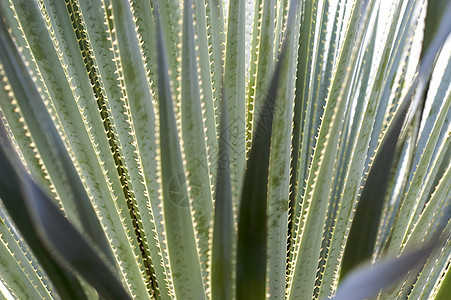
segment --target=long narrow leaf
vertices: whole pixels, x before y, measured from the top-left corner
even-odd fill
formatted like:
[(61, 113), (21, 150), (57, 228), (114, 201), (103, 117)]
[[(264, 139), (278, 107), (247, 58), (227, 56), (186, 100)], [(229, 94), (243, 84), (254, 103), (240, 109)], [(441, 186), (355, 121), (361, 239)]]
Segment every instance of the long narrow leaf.
[(176, 297), (183, 299), (188, 298), (205, 299), (205, 292), (201, 272), (198, 249), (195, 238), (192, 210), (186, 183), (186, 179), (179, 141), (171, 91), (169, 85), (169, 79), (168, 70), (158, 5), (155, 5), (156, 17), (158, 48), (159, 103), (160, 125), (160, 148), (162, 172), (163, 204), (171, 271), (173, 275)]
[(269, 159), (270, 155), (270, 144), (274, 110), (279, 80), (279, 75), (284, 58), (284, 49), (283, 49), (271, 79), (268, 91), (264, 98), (254, 129), (252, 146), (246, 168), (242, 190), (238, 226), (237, 265), (236, 287), (238, 299), (264, 299), (266, 294), (266, 278), (267, 226), (266, 222), (267, 206), (267, 192)]
[(437, 242), (434, 242), (420, 249), (402, 256), (398, 258), (390, 259), (380, 262), (372, 267), (366, 266), (349, 274), (345, 279), (333, 300), (355, 300), (366, 299), (376, 295), (383, 288), (385, 288), (393, 284), (414, 267), (425, 262), (427, 258), (435, 247)]
[(211, 278), (212, 292), (212, 299), (216, 300), (228, 300), (233, 299), (232, 295), (233, 287), (232, 275), (233, 257), (233, 245), (234, 225), (232, 197), (232, 191), (230, 175), (230, 160), (229, 137), (228, 114), (225, 91), (224, 89), (222, 93), (221, 105), (220, 124), (219, 149), (217, 167), (216, 198), (215, 203), (212, 256), (212, 274)]
[(51, 254), (39, 238), (35, 227), (27, 211), (24, 197), (21, 191), (21, 180), (8, 158), (13, 153), (8, 154), (4, 148), (7, 142), (4, 127), (0, 125), (1, 142), (0, 153), (1, 168), (0, 177), (0, 196), (11, 217), (22, 235), (26, 240), (34, 254), (38, 259), (55, 287), (59, 295), (66, 299), (87, 299), (78, 279), (65, 269), (59, 264), (55, 262)]
[(36, 258), (31, 251), (28, 245), (23, 241), (23, 237), (15, 230), (11, 219), (7, 213), (3, 204), (0, 204), (0, 267), (1, 271), (0, 276), (14, 292), (18, 298), (26, 298), (30, 296), (40, 298), (51, 298), (56, 296), (54, 289), (50, 282), (48, 277), (44, 272), (41, 265), (35, 262)]
[[(66, 185), (70, 188), (64, 191), (70, 193), (67, 205), (69, 218), (78, 224), (83, 224), (82, 227), (108, 256), (109, 250), (105, 236), (81, 181), (75, 169), (60, 137), (47, 111), (22, 59), (11, 38), (0, 13), (1, 20), (0, 25), (1, 42), (0, 40), (0, 57), (12, 88), (27, 120), (30, 130), (34, 137), (37, 145), (45, 154), (45, 160), (50, 162), (47, 164), (52, 168), (50, 172), (62, 180), (61, 185)], [(77, 198), (77, 205), (74, 203)]]
[(213, 209), (213, 203), (210, 178), (210, 167), (208, 159), (208, 150), (207, 137), (205, 133), (206, 127), (204, 115), (202, 111), (200, 88), (198, 81), (199, 76), (198, 71), (198, 65), (196, 59), (197, 55), (193, 22), (193, 15), (192, 4), (190, 0), (184, 1), (182, 52), (182, 73), (181, 86), (182, 90), (181, 107), (181, 117), (183, 145), (186, 163), (187, 181), (190, 187), (190, 196), (192, 199), (192, 209), (194, 212), (194, 219), (196, 238), (198, 240), (199, 256), (204, 284), (207, 288), (208, 266), (209, 238)]
[[(371, 257), (376, 239), (379, 221), (382, 210), (384, 197), (395, 152), (396, 146), (409, 106), (409, 98), (398, 112), (398, 116), (392, 124), (382, 142), (367, 179), (360, 199), (357, 208), (348, 239), (342, 265), (341, 276), (343, 276), (354, 267), (363, 261)], [(412, 97), (413, 91), (413, 86), (410, 92), (407, 97)]]
[[(342, 274), (344, 274), (359, 263), (371, 257), (376, 239), (380, 215), (382, 208), (383, 199), (387, 185), (396, 146), (398, 140), (406, 118), (409, 118), (408, 113), (409, 109), (414, 111), (418, 106), (431, 73), (437, 53), (441, 48), (451, 29), (451, 22), (444, 21), (441, 32), (435, 38), (420, 67), (419, 75), (411, 86), (403, 102), (399, 108), (388, 129), (381, 144), (374, 160), (359, 202), (347, 245), (343, 262)], [(402, 239), (397, 232), (403, 228), (395, 223), (394, 234), (395, 240), (391, 240), (390, 247), (392, 252), (399, 251)], [(400, 209), (405, 214), (410, 214), (411, 209)], [(398, 219), (396, 223), (404, 222), (405, 218)], [(403, 205), (411, 206), (412, 204), (405, 201)], [(451, 11), (451, 5), (447, 8)]]
[[(37, 234), (36, 238), (59, 263), (70, 270), (75, 270), (93, 285), (100, 294), (107, 299), (130, 299), (119, 281), (109, 268), (105, 263), (105, 259), (100, 257), (62, 214), (45, 194), (25, 173), (23, 169), (19, 172), (14, 169), (13, 164), (14, 159), (6, 159), (4, 134), (2, 132), (2, 139), (3, 145), (0, 155), (5, 164), (5, 171), (9, 171), (8, 173), (11, 179), (9, 183), (10, 188), (16, 188), (16, 195), (15, 199), (11, 197), (6, 203), (10, 211), (14, 205), (9, 201), (17, 201), (17, 207), (23, 206), (22, 211), (24, 214), (23, 218), (28, 217), (34, 230), (24, 227), (28, 230)], [(73, 292), (75, 297), (81, 296), (81, 290), (77, 292)], [(3, 177), (7, 174), (3, 171)]]

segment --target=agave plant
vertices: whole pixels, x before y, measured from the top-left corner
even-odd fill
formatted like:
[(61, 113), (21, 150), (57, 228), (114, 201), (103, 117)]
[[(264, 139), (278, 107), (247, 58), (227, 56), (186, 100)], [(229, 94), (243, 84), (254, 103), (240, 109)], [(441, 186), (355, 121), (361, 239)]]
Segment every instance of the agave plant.
[(451, 288), (450, 261), (451, 257), (450, 198), (451, 176), (451, 48), (446, 41), (451, 29), (451, 2), (417, 0), (369, 1), (175, 0), (0, 0), (0, 165), (0, 277), (4, 299), (286, 299), (360, 299), (377, 296), (381, 299), (445, 299)]

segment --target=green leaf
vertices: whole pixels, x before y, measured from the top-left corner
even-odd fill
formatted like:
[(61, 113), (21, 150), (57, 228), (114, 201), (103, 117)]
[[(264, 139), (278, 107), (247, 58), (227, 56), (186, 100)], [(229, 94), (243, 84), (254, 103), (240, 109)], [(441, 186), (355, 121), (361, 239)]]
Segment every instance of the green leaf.
[[(451, 19), (446, 18), (441, 21), (440, 28), (430, 46), (424, 56), (419, 69), (417, 79), (411, 87), (408, 94), (412, 97), (414, 87), (418, 84), (418, 88), (415, 92), (416, 97), (412, 101), (412, 106), (409, 111), (415, 111), (421, 101), (423, 101), (424, 93), (430, 83), (430, 77), (438, 55), (451, 31)], [(411, 212), (416, 210), (418, 205), (417, 201), (403, 201), (392, 231), (390, 243), (387, 249), (392, 253), (397, 253), (404, 243), (406, 232), (414, 216)], [(416, 194), (419, 190), (422, 179), (419, 173), (424, 172), (428, 164), (432, 154), (430, 148), (435, 148), (435, 144), (441, 131), (439, 124), (436, 124), (430, 139), (427, 140), (430, 147), (426, 146), (424, 155), (420, 160), (420, 164), (425, 165), (420, 172), (416, 172), (405, 199), (409, 200), (408, 196), (416, 198)], [(445, 110), (438, 119), (440, 123), (444, 122), (448, 111), (446, 108), (451, 105), (449, 96), (445, 103)], [(399, 111), (407, 109), (407, 101), (400, 106)], [(451, 2), (447, 7), (447, 11), (451, 14)], [(395, 117), (392, 123), (398, 122)], [(408, 117), (412, 118), (412, 112)]]
[[(449, 230), (451, 226), (450, 220), (451, 214), (447, 213), (445, 216), (439, 217), (440, 221), (447, 220), (443, 223), (447, 225), (437, 229), (438, 226), (424, 235), (424, 239), (425, 239), (434, 234), (441, 234), (445, 242), (438, 246), (431, 254), (428, 259), (421, 268), (414, 269), (406, 276), (402, 283), (395, 290), (399, 298), (420, 299), (432, 298), (424, 295), (430, 291), (433, 286), (437, 287), (439, 280), (447, 266), (446, 262), (450, 256), (449, 251), (451, 235)], [(438, 205), (438, 210), (442, 210), (446, 211), (446, 205)], [(421, 290), (422, 297), (417, 293)]]
[(13, 290), (15, 295), (19, 298), (35, 297), (36, 298), (50, 298), (55, 297), (55, 291), (49, 280), (47, 275), (43, 271), (42, 266), (35, 262), (38, 261), (31, 251), (29, 247), (23, 240), (23, 238), (15, 229), (2, 203), (0, 203), (0, 270), (1, 268), (0, 276), (5, 283)]
[[(217, 0), (194, 0), (193, 23), (195, 31), (196, 51), (196, 59), (198, 60), (199, 72), (199, 82), (204, 122), (208, 159), (208, 163), (215, 166), (218, 152), (218, 144), (217, 135), (219, 119), (218, 107), (221, 96), (221, 86), (223, 74), (223, 44), (224, 19), (219, 17), (222, 12), (222, 2)], [(212, 178), (213, 190), (216, 173), (215, 168), (209, 168), (209, 174)]]
[[(295, 153), (293, 158), (298, 163), (294, 170), (298, 170), (297, 179), (298, 184), (296, 193), (300, 194), (305, 186), (308, 174), (308, 169), (311, 165), (313, 144), (314, 120), (314, 104), (320, 101), (314, 95), (310, 89), (310, 83), (316, 79), (310, 77), (313, 71), (312, 66), (314, 58), (313, 48), (316, 29), (316, 19), (318, 0), (311, 0), (305, 2), (300, 28), (296, 80), (296, 96), (293, 104), (298, 108), (296, 111), (302, 109), (302, 113), (297, 112), (294, 119), (294, 123), (299, 123), (295, 128), (294, 137), (296, 143), (299, 143), (299, 153)], [(294, 215), (297, 216), (300, 205), (294, 202)], [(293, 149), (297, 149), (297, 145), (295, 145)]]
[[(292, 299), (300, 294), (313, 296), (314, 292), (318, 262), (320, 258), (323, 234), (332, 187), (332, 175), (335, 171), (335, 162), (338, 149), (340, 133), (343, 127), (343, 121), (350, 112), (346, 108), (351, 100), (348, 96), (351, 86), (353, 74), (357, 63), (357, 55), (360, 48), (356, 46), (360, 44), (368, 27), (369, 19), (369, 13), (374, 6), (374, 1), (369, 2), (370, 7), (362, 17), (360, 11), (365, 3), (358, 1), (353, 3), (351, 17), (347, 34), (334, 75), (316, 145), (305, 191), (303, 195), (303, 201), (300, 215), (296, 216), (298, 222), (296, 230), (295, 251), (291, 262), (292, 276), (289, 283), (288, 298)], [(303, 187), (299, 183), (298, 190)]]
[[(55, 22), (53, 11), (55, 7), (51, 8), (49, 17), (45, 19), (42, 15), (45, 11), (44, 7), (38, 3), (18, 0), (13, 3), (19, 19), (23, 23), (27, 39), (52, 101), (43, 103), (39, 100), (38, 93), (25, 97), (16, 93), (16, 97), (29, 111), (28, 120), (34, 120), (34, 125), (29, 128), (40, 132), (42, 144), (49, 143), (47, 150), (40, 153), (52, 154), (53, 161), (48, 163), (48, 166), (57, 169), (55, 179), (60, 181), (63, 188), (70, 186), (72, 190), (60, 194), (69, 199), (67, 211), (72, 214), (81, 210), (91, 214), (84, 217), (83, 221), (78, 220), (79, 227), (86, 226), (92, 227), (102, 219), (102, 227), (98, 225), (98, 237), (93, 236), (92, 240), (101, 244), (101, 248), (108, 256), (112, 244), (119, 245), (114, 253), (114, 258), (124, 280), (129, 283), (128, 287), (136, 293), (147, 291), (142, 273), (144, 269), (139, 249), (137, 238), (130, 235), (134, 232), (132, 222), (120, 181), (117, 177), (117, 173), (103, 125), (99, 124), (100, 116), (97, 104), (87, 95), (93, 91), (83, 94), (81, 88), (72, 88), (70, 74), (74, 76), (74, 83), (79, 83), (80, 77), (73, 75), (74, 69), (71, 64), (75, 61), (75, 56), (68, 55), (67, 59), (59, 54), (54, 44), (59, 42), (63, 45), (75, 35), (74, 30), (65, 23), (64, 30), (56, 23), (58, 34), (53, 40), (47, 28), (53, 23), (46, 23), (47, 20)], [(63, 127), (58, 130), (52, 129), (52, 118), (60, 120)], [(49, 115), (46, 105), (55, 106), (55, 112)], [(65, 145), (57, 140), (58, 133), (64, 139)], [(76, 53), (72, 44), (70, 55)], [(69, 17), (65, 10), (61, 17)], [(70, 219), (77, 225), (77, 218)], [(20, 80), (12, 80), (16, 84), (20, 84)], [(68, 174), (60, 173), (64, 169)], [(79, 176), (83, 177), (83, 185), (81, 181)], [(32, 84), (31, 78), (27, 83)], [(106, 243), (104, 235), (108, 237)], [(34, 91), (28, 88), (27, 92)], [(93, 122), (98, 122), (95, 127)], [(78, 48), (78, 56), (81, 56)]]
[(363, 261), (371, 257), (375, 243), (378, 230), (378, 226), (383, 206), (384, 197), (387, 186), (398, 139), (407, 113), (409, 100), (413, 93), (413, 86), (410, 93), (407, 96), (403, 106), (399, 110), (395, 119), (388, 129), (374, 160), (361, 195), (352, 224), (345, 250), (341, 272), (342, 277), (350, 270)]
[(111, 256), (104, 233), (97, 219), (87, 194), (56, 129), (42, 102), (41, 98), (11, 38), (8, 34), (4, 23), (0, 21), (1, 31), (1, 45), (0, 49), (3, 65), (8, 76), (13, 90), (25, 116), (27, 119), (28, 125), (36, 143), (45, 157), (43, 160), (48, 162), (48, 166), (53, 168), (50, 171), (62, 180), (61, 185), (67, 185), (69, 189), (70, 197), (68, 205), (71, 209), (68, 213), (72, 220), (81, 222), (85, 231), (97, 243), (100, 248), (107, 256)]
[(267, 293), (276, 299), (281, 299), (285, 298), (287, 254), (289, 197), (291, 146), (291, 136), (293, 109), (293, 103), (295, 95), (295, 83), (292, 79), (296, 73), (297, 50), (299, 39), (299, 19), (301, 15), (301, 5), (298, 5), (298, 1), (292, 1), (288, 7), (288, 13), (286, 19), (286, 30), (284, 34), (285, 59), (280, 70), (277, 97), (274, 109), (270, 153), (267, 199), (267, 226), (268, 230), (267, 237)]
[[(101, 258), (91, 247), (80, 233), (74, 228), (45, 194), (25, 173), (23, 169), (18, 172), (14, 168), (12, 164), (15, 160), (11, 159), (6, 162), (7, 167), (5, 168), (12, 180), (8, 183), (9, 187), (15, 189), (15, 197), (8, 198), (6, 204), (10, 213), (13, 208), (16, 209), (21, 207), (20, 211), (25, 215), (21, 218), (29, 218), (25, 224), (33, 227), (33, 229), (27, 226), (21, 231), (24, 235), (24, 230), (37, 235), (36, 237), (52, 257), (59, 265), (63, 266), (69, 270), (74, 270), (90, 283), (101, 295), (107, 299), (131, 299), (125, 291), (121, 284), (112, 271), (106, 264), (105, 258)], [(3, 132), (2, 135), (3, 144), (0, 154), (1, 159), (7, 160), (5, 149), (5, 137)], [(71, 291), (75, 294), (71, 297), (81, 297), (81, 290), (78, 292)], [(11, 204), (11, 201), (17, 201), (17, 204)], [(2, 179), (4, 185), (6, 180)], [(3, 194), (1, 198), (5, 198)], [(72, 288), (76, 288), (75, 284)]]
[[(8, 143), (4, 127), (0, 124), (0, 159), (2, 162), (2, 167), (0, 173), (0, 197), (14, 222), (24, 238), (39, 261), (61, 297), (65, 299), (87, 299), (78, 279), (55, 261), (53, 255), (39, 237), (35, 224), (33, 223), (26, 206), (24, 195), (22, 193), (22, 180), (17, 173), (10, 160), (14, 153), (11, 149), (6, 143)], [(10, 149), (7, 153), (5, 147)]]
[[(112, 124), (117, 133), (117, 145), (122, 155), (121, 160), (123, 166), (122, 170), (128, 178), (126, 182), (129, 189), (127, 192), (136, 203), (134, 208), (135, 216), (140, 218), (144, 235), (140, 233), (144, 245), (147, 240), (147, 248), (158, 285), (158, 290), (162, 299), (168, 299), (173, 292), (173, 286), (170, 280), (169, 262), (164, 234), (163, 215), (160, 204), (162, 197), (159, 192), (160, 185), (158, 181), (157, 150), (158, 146), (155, 142), (155, 121), (152, 117), (153, 107), (143, 106), (138, 100), (137, 107), (133, 106), (136, 114), (133, 119), (128, 102), (128, 97), (136, 98), (140, 89), (134, 88), (134, 83), (130, 83), (128, 78), (124, 78), (123, 84), (128, 86), (131, 93), (126, 96), (126, 90), (119, 79), (122, 75), (121, 62), (125, 64), (137, 65), (141, 58), (137, 55), (126, 57), (121, 60), (114, 28), (109, 26), (114, 24), (107, 23), (108, 15), (112, 12), (100, 9), (102, 5), (100, 0), (94, 0), (89, 3), (83, 1), (79, 2), (81, 12), (92, 49), (92, 53), (98, 64), (98, 73), (105, 92), (105, 104), (108, 109)], [(157, 56), (156, 45), (152, 47), (145, 43), (155, 44), (156, 37), (155, 22), (152, 12), (140, 7), (147, 2), (137, 1), (133, 3), (136, 13), (143, 13), (144, 16), (138, 15), (137, 25), (141, 24), (139, 33), (144, 41), (144, 54)], [(150, 78), (156, 77), (156, 61), (153, 65), (154, 76)], [(136, 207), (140, 213), (136, 215)], [(156, 86), (156, 81), (151, 87)], [(153, 67), (148, 65), (148, 69)], [(100, 22), (101, 18), (104, 22)]]
[(437, 245), (437, 241), (430, 242), (430, 243), (422, 248), (412, 252), (404, 254), (397, 258), (383, 260), (372, 266), (368, 265), (362, 267), (354, 271), (347, 276), (339, 287), (337, 294), (331, 299), (338, 300), (355, 300), (366, 299), (375, 296), (381, 289), (390, 287), (405, 274), (416, 266), (418, 266), (424, 263), (432, 251)]
[[(164, 49), (166, 54), (167, 59), (168, 69), (171, 70), (170, 77), (171, 78), (170, 85), (174, 100), (174, 109), (178, 122), (180, 119), (181, 83), (180, 82), (181, 63), (180, 59), (182, 50), (181, 48), (182, 42), (182, 18), (183, 4), (181, 1), (175, 0), (161, 1), (151, 0), (151, 4), (155, 7), (158, 7), (158, 12), (160, 19), (163, 36), (165, 37), (163, 41), (165, 45)], [(155, 9), (154, 9), (154, 13), (156, 16)]]
[[(344, 274), (359, 263), (371, 257), (376, 239), (383, 201), (388, 182), (389, 176), (397, 142), (405, 121), (409, 122), (408, 110), (415, 110), (417, 107), (432, 71), (433, 63), (451, 28), (451, 22), (443, 24), (445, 29), (434, 39), (434, 47), (430, 48), (420, 67), (419, 74), (411, 86), (403, 101), (392, 120), (383, 138), (373, 162), (360, 199), (351, 229), (348, 240), (343, 261), (342, 274)], [(412, 218), (411, 211), (411, 206), (415, 206), (415, 201), (404, 201), (401, 210), (401, 219), (399, 215), (394, 227), (393, 239), (390, 242), (389, 250), (393, 253), (398, 253), (405, 233), (406, 224), (406, 220)]]
[(363, 72), (357, 78), (362, 83), (356, 102), (356, 106), (351, 127), (346, 138), (341, 142), (346, 144), (338, 147), (342, 148), (338, 159), (341, 164), (341, 173), (337, 177), (337, 181), (334, 187), (336, 192), (331, 196), (332, 202), (329, 206), (328, 213), (328, 222), (325, 229), (326, 240), (323, 244), (324, 258), (324, 266), (320, 288), (319, 297), (325, 294), (328, 296), (336, 289), (336, 281), (338, 264), (342, 260), (343, 252), (341, 246), (337, 248), (337, 244), (342, 244), (345, 240), (346, 232), (349, 230), (348, 225), (353, 204), (357, 196), (357, 192), (363, 171), (363, 165), (367, 154), (361, 149), (366, 149), (369, 138), (369, 133), (371, 129), (367, 124), (371, 124), (374, 113), (374, 109), (372, 109), (377, 103), (370, 104), (365, 92), (370, 80), (370, 76), (371, 66), (377, 32), (374, 27), (370, 42), (362, 58), (365, 65), (361, 67), (360, 72)]
[(421, 53), (422, 58), (431, 45), (435, 37), (439, 30), (442, 26), (441, 22), (443, 17), (448, 16), (446, 9), (449, 4), (449, 0), (427, 0), (427, 10), (425, 23), (424, 36), (423, 47)]
[[(389, 105), (393, 106), (392, 111), (394, 112), (403, 98), (396, 96), (392, 100), (391, 97), (393, 87), (392, 83), (395, 79), (404, 51), (409, 38), (409, 27), (413, 27), (415, 21), (418, 22), (414, 13), (420, 5), (416, 0), (407, 2), (403, 15), (403, 2), (396, 3), (394, 9), (393, 21), (388, 29), (388, 33), (378, 70), (377, 77), (374, 84), (376, 88), (371, 91), (371, 99), (377, 100), (378, 104), (375, 108), (376, 112), (372, 127), (371, 138), (367, 152), (367, 156), (365, 164), (365, 174), (367, 172), (375, 153), (389, 122), (394, 114), (387, 115), (387, 109)], [(398, 25), (396, 19), (401, 19), (399, 26), (400, 29), (396, 35)]]
[(213, 210), (213, 203), (210, 178), (210, 165), (208, 160), (207, 143), (207, 137), (205, 133), (206, 124), (205, 123), (206, 116), (202, 111), (202, 107), (198, 81), (199, 76), (198, 71), (196, 44), (194, 33), (193, 16), (192, 4), (190, 0), (185, 0), (184, 4), (183, 23), (181, 89), (182, 93), (181, 106), (181, 121), (183, 145), (188, 182), (190, 186), (190, 196), (192, 200), (192, 207), (194, 217), (196, 238), (198, 241), (200, 263), (205, 287), (209, 286), (207, 280), (208, 276), (209, 260), (208, 256), (209, 248), (209, 239)]
[(433, 255), (429, 258), (409, 294), (409, 299), (432, 299), (434, 294), (437, 294), (435, 299), (443, 299), (443, 295), (449, 295), (449, 293), (439, 296), (438, 291), (443, 287), (445, 292), (450, 287), (446, 287), (446, 278), (449, 267), (447, 264), (451, 256), (451, 242), (449, 238), (446, 244)]
[(230, 173), (230, 160), (229, 137), (230, 133), (228, 123), (228, 114), (225, 91), (225, 88), (222, 93), (222, 98), (220, 102), (220, 126), (218, 144), (219, 148), (217, 166), (217, 177), (215, 196), (215, 202), (214, 221), (212, 247), (212, 262), (211, 266), (212, 270), (211, 278), (212, 294), (212, 299), (225, 300), (233, 299), (233, 283), (232, 279), (233, 257), (234, 218), (233, 215), (232, 192)]
[(5, 23), (0, 21), (1, 31), (1, 43), (0, 50), (3, 66), (20, 107), (27, 121), (28, 126), (36, 144), (43, 156), (41, 156), (48, 167), (52, 177), (59, 178), (59, 181), (52, 181), (58, 188), (64, 185), (63, 189), (69, 196), (64, 204), (67, 205), (67, 213), (70, 218), (84, 229), (107, 255), (109, 255), (109, 249), (102, 229), (97, 219), (88, 196), (67, 152), (63, 143), (48, 113), (20, 55), (7, 31)]
[(237, 299), (264, 299), (266, 294), (266, 280), (267, 226), (266, 222), (267, 214), (267, 191), (270, 151), (270, 145), (275, 104), (279, 85), (279, 78), (281, 69), (284, 62), (286, 49), (282, 49), (282, 51), (271, 79), (269, 87), (259, 111), (257, 121), (254, 128), (253, 140), (245, 172), (240, 203), (238, 226), (237, 261), (237, 274), (236, 279)]
[[(55, 195), (56, 201), (61, 207), (61, 200), (59, 199), (55, 190), (55, 185), (49, 178), (49, 171), (43, 162), (42, 155), (34, 142), (24, 118), (19, 105), (15, 96), (11, 91), (12, 88), (7, 79), (2, 65), (0, 78), (2, 77), (0, 96), (0, 104), (4, 120), (8, 123), (7, 127), (9, 127), (14, 138), (17, 142), (18, 147), (20, 148), (27, 166), (34, 179), (50, 194)], [(27, 67), (31, 76), (37, 76), (37, 68), (32, 59), (31, 51), (25, 47), (26, 42), (22, 34), (21, 27), (12, 9), (3, 0), (0, 4), (4, 14), (4, 20), (10, 31), (18, 48), (22, 49), (21, 53), (24, 61), (30, 62)], [(38, 90), (44, 91), (43, 81), (37, 80), (34, 83)]]
[(155, 12), (158, 46), (159, 101), (160, 133), (161, 177), (163, 192), (163, 205), (165, 224), (171, 269), (173, 276), (176, 297), (183, 299), (187, 298), (204, 299), (205, 295), (198, 250), (196, 243), (191, 205), (187, 188), (186, 179), (178, 135), (171, 91), (169, 85), (169, 77), (158, 4), (155, 2)]
[(75, 229), (50, 201), (40, 188), (35, 185), (28, 177), (23, 188), (24, 197), (26, 200), (27, 208), (30, 213), (33, 223), (37, 228), (37, 232), (50, 252), (55, 252), (55, 259), (61, 259), (62, 264), (67, 263), (97, 290), (99, 294), (107, 299), (131, 299), (109, 267), (105, 264), (104, 259), (98, 256), (88, 243)]
[[(256, 117), (261, 108), (258, 106), (263, 106), (264, 92), (269, 88), (270, 82), (270, 77), (274, 68), (274, 60), (273, 60), (275, 32), (275, 0), (260, 0), (255, 2), (253, 42), (252, 43), (252, 52), (256, 52), (251, 55), (251, 63), (246, 96), (246, 135), (247, 151), (249, 148), (255, 132)], [(241, 7), (244, 8), (244, 2)]]
[(229, 14), (227, 26), (227, 39), (225, 52), (224, 85), (227, 92), (226, 97), (229, 121), (228, 121), (231, 147), (230, 151), (231, 167), (231, 175), (234, 207), (235, 215), (238, 210), (240, 194), (243, 182), (243, 172), (245, 168), (246, 156), (246, 127), (245, 110), (246, 112), (245, 95), (246, 82), (245, 73), (245, 1), (235, 0), (231, 0), (229, 4)]
[(451, 269), (448, 269), (444, 278), (442, 281), (439, 289), (435, 299), (438, 300), (446, 300), (449, 296), (451, 292)]
[[(449, 131), (448, 127), (449, 117), (447, 117), (450, 113), (450, 96), (447, 92), (449, 85), (447, 78), (451, 78), (451, 60), (447, 66), (441, 82), (437, 92), (430, 107), (429, 113), (419, 135), (416, 145), (416, 147), (409, 176), (409, 192), (411, 196), (415, 192), (418, 196), (418, 204), (409, 227), (409, 232), (418, 219), (419, 215), (430, 195), (430, 192), (436, 182), (435, 178), (440, 172), (440, 166), (442, 163), (446, 164), (446, 157), (443, 162), (439, 156), (444, 156), (447, 148), (450, 138), (441, 134)], [(413, 178), (415, 178), (415, 182), (412, 182)]]

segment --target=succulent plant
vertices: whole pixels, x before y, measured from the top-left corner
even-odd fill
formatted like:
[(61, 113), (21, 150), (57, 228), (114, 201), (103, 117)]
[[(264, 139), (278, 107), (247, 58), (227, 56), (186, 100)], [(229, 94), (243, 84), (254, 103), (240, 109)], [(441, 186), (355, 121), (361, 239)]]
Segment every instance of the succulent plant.
[(450, 290), (451, 230), (450, 226), (451, 148), (451, 47), (447, 39), (451, 31), (451, 2), (406, 0), (368, 1), (175, 0), (0, 0), (0, 281), (4, 298), (25, 299), (334, 299), (445, 299)]

